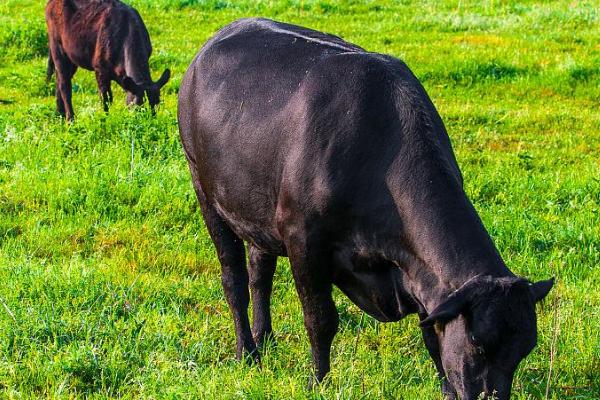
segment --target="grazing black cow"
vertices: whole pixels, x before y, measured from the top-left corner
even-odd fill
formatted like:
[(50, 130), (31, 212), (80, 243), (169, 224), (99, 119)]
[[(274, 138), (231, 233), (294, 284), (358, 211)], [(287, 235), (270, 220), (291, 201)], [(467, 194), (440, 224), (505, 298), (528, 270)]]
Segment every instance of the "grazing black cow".
[[(368, 52), (337, 37), (304, 28), (263, 19), (242, 19), (223, 28), (200, 50), (184, 77), (179, 95), (179, 128), (199, 203), (222, 266), (222, 284), (235, 321), (238, 358), (247, 353), (258, 359), (257, 346), (272, 332), (269, 303), (277, 255), (289, 257), (316, 368), (316, 380), (321, 380), (330, 369), (330, 346), (338, 326), (338, 317), (332, 297), (332, 285), (336, 285), (358, 306), (379, 321), (396, 321), (411, 313), (419, 313), (424, 340), (442, 380), (442, 389), (448, 399), (475, 399), (482, 393), (508, 399), (516, 365), (536, 346), (535, 303), (544, 298), (553, 285), (553, 280), (532, 283), (513, 274), (506, 266), (463, 189), (462, 180), (445, 127), (423, 87), (404, 63), (390, 56)], [(249, 284), (254, 313), (252, 330), (247, 313)], [(245, 263), (244, 241), (248, 244), (249, 266)]]
[(148, 63), (152, 48), (147, 30), (138, 12), (131, 7), (117, 0), (48, 0), (45, 12), (48, 31), (50, 53), (48, 61), (47, 77), (49, 80), (55, 68), (57, 77), (56, 94), (57, 112), (72, 121), (74, 115), (71, 100), (71, 80), (77, 68), (81, 67), (95, 72), (104, 111), (108, 111), (108, 106), (112, 101), (111, 81), (114, 80), (127, 91), (127, 103), (141, 105), (146, 94), (153, 113), (155, 107), (160, 101), (160, 90), (170, 77), (170, 70), (165, 70), (157, 82), (152, 82)]

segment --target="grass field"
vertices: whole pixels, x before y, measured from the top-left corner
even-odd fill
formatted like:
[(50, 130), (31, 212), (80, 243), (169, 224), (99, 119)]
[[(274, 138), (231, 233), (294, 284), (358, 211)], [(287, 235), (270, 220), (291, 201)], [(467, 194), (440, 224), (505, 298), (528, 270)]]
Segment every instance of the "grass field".
[(383, 324), (366, 317), (339, 292), (335, 292), (342, 324), (333, 345), (332, 372), (326, 383), (311, 393), (305, 389), (310, 372), (309, 345), (287, 261), (281, 259), (275, 279), (273, 309), (277, 346), (267, 348), (261, 368), (235, 362), (233, 324), (221, 289), (217, 259), (199, 212), (178, 137), (175, 98), (184, 71), (200, 46), (220, 27), (239, 17), (261, 15), (335, 33), (368, 49), (401, 57), (423, 82), (448, 127), (470, 196), (511, 270), (534, 280), (557, 276), (557, 284), (539, 311), (539, 345), (519, 367), (513, 387), (516, 399), (600, 399), (600, 31), (599, 1), (329, 1), (132, 0), (147, 24), (155, 48), (151, 63), (155, 80), (166, 66), (174, 71), (156, 118), (124, 107), (124, 94), (114, 85), (116, 99), (108, 117), (102, 113), (93, 73), (80, 70), (74, 78), (75, 123), (68, 125), (54, 115), (54, 84), (44, 83), (47, 45), (42, 0), (1, 0), (0, 5), (0, 398), (213, 398), (440, 399), (435, 370), (424, 347), (414, 316), (393, 324)]

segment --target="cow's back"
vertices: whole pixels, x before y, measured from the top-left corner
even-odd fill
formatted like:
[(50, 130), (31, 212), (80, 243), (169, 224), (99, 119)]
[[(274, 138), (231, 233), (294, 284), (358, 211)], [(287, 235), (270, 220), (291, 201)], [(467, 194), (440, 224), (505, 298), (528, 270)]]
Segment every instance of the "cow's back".
[[(225, 27), (205, 44), (188, 69), (181, 86), (180, 105), (183, 109), (179, 114), (184, 125), (190, 123), (192, 130), (182, 138), (187, 149), (187, 142), (206, 136), (211, 140), (203, 143), (203, 151), (218, 151), (210, 148), (213, 141), (219, 149), (222, 144), (214, 136), (229, 143), (253, 141), (256, 145), (262, 136), (269, 141), (283, 139), (281, 130), (289, 118), (290, 103), (297, 94), (301, 83), (315, 65), (329, 55), (363, 50), (336, 37), (306, 29), (259, 18), (239, 20)], [(240, 148), (229, 152), (245, 150)]]

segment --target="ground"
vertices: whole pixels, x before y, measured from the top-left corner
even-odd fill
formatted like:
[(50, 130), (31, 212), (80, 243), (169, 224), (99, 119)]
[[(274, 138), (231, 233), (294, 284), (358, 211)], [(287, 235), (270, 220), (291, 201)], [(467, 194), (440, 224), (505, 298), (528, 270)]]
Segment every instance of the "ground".
[(600, 4), (596, 1), (326, 1), (131, 0), (147, 24), (155, 50), (150, 63), (155, 80), (166, 66), (174, 73), (164, 92), (164, 102), (153, 119), (146, 110), (127, 110), (122, 91), (113, 84), (116, 98), (108, 116), (102, 112), (93, 73), (79, 70), (74, 79), (75, 122), (69, 125), (54, 115), (54, 83), (45, 84), (47, 43), (42, 0), (3, 0), (0, 4), (0, 398), (167, 398), (336, 399), (341, 398), (440, 399), (434, 367), (426, 352), (414, 316), (393, 324), (381, 324), (366, 316), (339, 292), (335, 294), (342, 322), (333, 347), (332, 373), (325, 384), (310, 392), (305, 389), (311, 369), (309, 347), (287, 260), (280, 260), (275, 280), (273, 306), (277, 345), (268, 347), (261, 368), (234, 361), (234, 327), (223, 296), (215, 253), (199, 213), (177, 132), (176, 97), (182, 75), (199, 48), (218, 28), (242, 16), (265, 16), (334, 33), (367, 49), (397, 56), (407, 63), (423, 83), (446, 124), (465, 178), (466, 189), (511, 270), (534, 280), (555, 276), (558, 282), (546, 301), (538, 307), (539, 345), (520, 366), (513, 386), (516, 399), (600, 399), (600, 50)]

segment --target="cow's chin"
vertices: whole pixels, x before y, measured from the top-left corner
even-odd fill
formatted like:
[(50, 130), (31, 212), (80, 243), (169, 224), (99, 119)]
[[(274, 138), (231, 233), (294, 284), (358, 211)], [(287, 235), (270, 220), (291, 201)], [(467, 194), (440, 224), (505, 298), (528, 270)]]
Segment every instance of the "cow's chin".
[(503, 400), (508, 400), (510, 397), (510, 392), (512, 381), (512, 376), (511, 378), (483, 376), (485, 377), (472, 377), (472, 381), (465, 377), (463, 379), (462, 386), (457, 385), (453, 386), (455, 397), (450, 397), (451, 399), (472, 400), (482, 400), (486, 399)]
[(448, 398), (466, 400), (493, 399), (502, 400), (509, 399), (513, 375), (516, 367), (506, 368), (506, 365), (500, 366), (494, 364), (481, 349), (473, 345), (469, 339), (464, 318), (460, 316), (443, 327), (435, 328), (440, 345), (440, 353), (447, 380), (445, 390), (451, 394)]
[(492, 373), (483, 372), (483, 376), (472, 376), (470, 380), (467, 376), (463, 377), (462, 382), (454, 386), (454, 390), (457, 395), (455, 398), (463, 400), (484, 400), (482, 399), (507, 400), (510, 398), (510, 393), (512, 382), (512, 373), (510, 377), (502, 376), (496, 372)]

